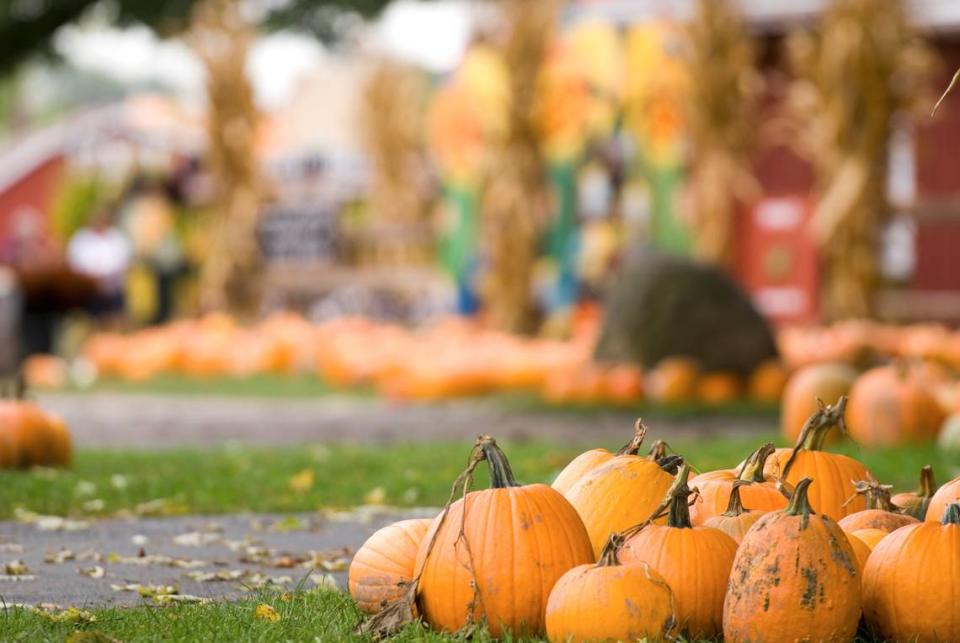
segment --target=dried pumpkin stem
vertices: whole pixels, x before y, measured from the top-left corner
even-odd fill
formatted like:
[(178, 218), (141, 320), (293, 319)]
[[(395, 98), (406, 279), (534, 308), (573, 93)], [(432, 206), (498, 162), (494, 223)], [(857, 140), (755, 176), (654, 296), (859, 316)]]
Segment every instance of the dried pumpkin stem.
[(510, 465), (508, 460), (493, 438), (489, 436), (480, 436), (477, 443), (480, 447), (489, 467), (491, 480), (491, 488), (499, 489), (520, 486), (515, 479)]
[[(671, 486), (661, 502), (645, 520), (618, 533), (625, 541), (638, 533), (657, 520), (669, 515), (675, 496), (679, 493), (683, 494), (684, 500), (688, 507), (699, 497), (699, 492), (696, 488), (690, 489), (686, 483), (690, 470), (690, 465), (684, 463)], [(689, 510), (687, 510), (687, 519), (689, 523)]]
[(639, 452), (648, 429), (639, 417), (634, 424), (634, 435), (631, 440), (615, 453), (617, 455), (637, 455)]
[(941, 522), (944, 525), (960, 525), (960, 503), (952, 503), (947, 506), (944, 512)]
[(663, 440), (656, 440), (648, 454), (648, 459), (656, 463), (661, 469), (675, 476), (684, 461), (683, 457), (677, 454), (671, 454), (667, 452), (670, 448), (668, 443)]
[(743, 506), (741, 497), (740, 488), (748, 483), (738, 480), (733, 483), (726, 511), (722, 515), (726, 517), (737, 517), (746, 512), (747, 511)]
[(932, 466), (928, 464), (922, 467), (920, 475), (920, 485), (918, 493), (918, 497), (929, 499), (935, 494), (937, 488), (934, 477)]
[(610, 534), (607, 542), (602, 550), (596, 565), (597, 567), (612, 566), (616, 566), (621, 565), (618, 554), (625, 541), (624, 537), (620, 534), (614, 532)]
[(854, 481), (855, 494), (844, 503), (844, 507), (855, 499), (857, 495), (862, 495), (866, 498), (867, 509), (873, 509), (891, 512), (895, 512), (898, 509), (892, 504), (890, 491), (893, 487), (890, 485), (883, 485), (874, 479)]
[(689, 510), (688, 499), (693, 492), (687, 484), (691, 467), (687, 464), (682, 465), (672, 486), (667, 496), (670, 500), (668, 518), (668, 526), (676, 528), (692, 528)]
[(788, 506), (783, 512), (788, 515), (801, 517), (801, 529), (805, 528), (809, 519), (809, 516), (815, 514), (809, 502), (808, 495), (809, 488), (813, 481), (810, 477), (805, 477), (798, 482)]
[(825, 404), (821, 399), (817, 400), (819, 408), (812, 414), (804, 424), (802, 428), (796, 444), (783, 468), (780, 478), (785, 481), (800, 450), (819, 451), (823, 448), (826, 436), (830, 429), (838, 426), (845, 435), (846, 433), (844, 417), (847, 400), (847, 396), (841, 396), (836, 404), (832, 405)]
[(764, 470), (767, 459), (775, 452), (775, 447), (773, 443), (767, 443), (750, 454), (738, 473), (738, 479), (742, 481), (757, 482), (765, 482)]

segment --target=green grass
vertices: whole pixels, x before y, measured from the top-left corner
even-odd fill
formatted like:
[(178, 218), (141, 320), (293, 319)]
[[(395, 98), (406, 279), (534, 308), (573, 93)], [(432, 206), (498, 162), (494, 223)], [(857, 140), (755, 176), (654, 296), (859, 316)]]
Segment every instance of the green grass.
[(168, 395), (209, 395), (233, 397), (304, 398), (325, 396), (335, 392), (340, 395), (367, 396), (371, 393), (369, 389), (357, 388), (348, 390), (332, 389), (322, 378), (306, 375), (292, 375), (288, 376), (264, 374), (238, 378), (219, 377), (215, 378), (193, 377), (175, 374), (163, 374), (141, 382), (116, 378), (106, 378), (99, 380), (89, 389), (66, 388), (64, 392), (79, 393), (107, 392), (112, 393), (138, 393)]
[[(214, 514), (240, 512), (298, 512), (330, 507), (349, 507), (374, 501), (399, 506), (440, 506), (446, 501), (452, 480), (463, 469), (471, 444), (442, 442), (429, 444), (353, 445), (308, 445), (303, 447), (275, 449), (226, 447), (214, 450), (130, 451), (80, 451), (71, 470), (0, 471), (0, 519), (12, 517), (17, 507), (39, 513), (74, 517), (109, 515), (150, 502), (149, 511), (157, 513)], [(960, 462), (932, 446), (926, 446), (862, 452), (850, 445), (839, 449), (863, 460), (879, 479), (900, 489), (913, 489), (921, 465), (932, 464), (941, 483), (960, 473)], [(582, 447), (537, 441), (503, 444), (519, 480), (526, 482), (548, 482)], [(733, 466), (770, 435), (751, 437), (676, 441), (671, 446), (701, 471)], [(299, 490), (291, 487), (291, 478), (306, 471), (312, 472), (313, 484)], [(486, 473), (478, 472), (476, 487), (486, 486)]]

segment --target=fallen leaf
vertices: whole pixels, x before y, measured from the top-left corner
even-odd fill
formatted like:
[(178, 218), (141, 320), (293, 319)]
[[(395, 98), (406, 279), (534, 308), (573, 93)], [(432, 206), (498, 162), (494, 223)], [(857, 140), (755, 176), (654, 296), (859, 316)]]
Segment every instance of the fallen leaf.
[(265, 603), (260, 603), (256, 608), (254, 614), (255, 618), (269, 622), (276, 622), (282, 619), (281, 618), (280, 614), (271, 606)]
[(313, 487), (315, 480), (315, 473), (313, 469), (305, 469), (291, 477), (288, 484), (291, 490), (298, 493), (305, 493)]
[(144, 598), (148, 598), (163, 595), (175, 594), (179, 593), (179, 589), (173, 585), (143, 585), (139, 583), (128, 583), (126, 584), (111, 584), (110, 586), (113, 591), (122, 592), (135, 592)]
[(0, 543), (0, 553), (14, 553), (14, 554), (23, 552), (23, 546), (19, 544), (15, 543)]
[(330, 590), (339, 590), (337, 579), (330, 574), (320, 574), (314, 573), (309, 575), (309, 578), (316, 588)]
[(52, 611), (36, 608), (32, 612), (53, 622), (78, 624), (81, 623), (92, 623), (97, 620), (95, 615), (91, 612), (74, 607), (70, 607), (61, 611)]
[(90, 513), (99, 513), (104, 511), (105, 507), (105, 501), (101, 499), (93, 499), (83, 503), (81, 507), (85, 512)]
[(299, 518), (295, 516), (288, 516), (274, 523), (269, 527), (269, 531), (274, 532), (282, 533), (306, 529), (305, 523)]
[(74, 489), (74, 494), (77, 496), (90, 496), (95, 494), (97, 489), (96, 484), (90, 481), (84, 480), (80, 480), (76, 485)]
[(370, 490), (364, 497), (364, 503), (371, 505), (383, 505), (387, 497), (386, 490), (381, 485)]
[(50, 516), (38, 514), (34, 512), (20, 508), (16, 508), (14, 514), (17, 521), (23, 523), (32, 524), (40, 531), (65, 531), (69, 532), (89, 529), (90, 525), (90, 521), (72, 520), (57, 516)]
[(11, 576), (21, 576), (29, 574), (29, 568), (22, 560), (14, 560), (3, 564), (0, 568), (4, 574)]
[(214, 572), (193, 571), (186, 574), (187, 577), (197, 582), (219, 582), (236, 580), (242, 578), (247, 572), (244, 570), (223, 570)]
[(62, 549), (54, 553), (48, 553), (44, 558), (44, 562), (51, 564), (61, 564), (67, 561), (75, 560), (76, 556), (71, 550), (66, 549)]
[(160, 594), (152, 597), (153, 603), (160, 605), (175, 603), (208, 604), (212, 602), (212, 599), (193, 595), (177, 594)]
[(180, 546), (202, 547), (222, 540), (222, 534), (218, 532), (206, 532), (194, 531), (178, 535), (173, 538), (173, 543)]
[(78, 568), (77, 572), (81, 575), (87, 576), (91, 578), (98, 579), (105, 577), (105, 571), (103, 567), (99, 566), (95, 566), (88, 568)]

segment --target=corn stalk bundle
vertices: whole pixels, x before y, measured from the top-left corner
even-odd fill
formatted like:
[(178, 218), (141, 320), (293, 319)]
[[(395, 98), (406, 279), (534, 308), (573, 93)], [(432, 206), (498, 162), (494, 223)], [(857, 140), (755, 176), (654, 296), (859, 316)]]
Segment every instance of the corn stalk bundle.
[(818, 34), (796, 33), (789, 39), (789, 51), (798, 78), (791, 92), (791, 105), (804, 124), (797, 140), (800, 151), (812, 159), (818, 179), (820, 199), (811, 221), (813, 237), (821, 248), (825, 279), (822, 301), (825, 315), (833, 319), (869, 316), (872, 310), (871, 300), (877, 279), (876, 253), (879, 228), (889, 213), (885, 192), (887, 148), (892, 122), (899, 112), (918, 107), (928, 76), (931, 58), (921, 38), (912, 27), (900, 0), (835, 0), (824, 15)]
[(208, 155), (215, 188), (215, 211), (208, 251), (202, 270), (200, 288), (201, 307), (208, 310), (227, 310), (240, 315), (255, 313), (259, 305), (262, 260), (256, 240), (256, 224), (264, 193), (256, 156), (256, 139), (259, 115), (254, 103), (252, 88), (245, 69), (253, 31), (243, 14), (241, 4), (231, 0), (205, 0), (197, 5), (194, 11), (189, 41), (206, 70)]
[(359, 116), (364, 145), (371, 161), (372, 173), (368, 202), (373, 226), (368, 244), (375, 262), (397, 264), (416, 263), (428, 260), (431, 241), (425, 220), (428, 210), (421, 118), (425, 87), (420, 76), (412, 69), (385, 59), (377, 65), (365, 84)]
[(483, 296), (490, 319), (497, 328), (515, 332), (530, 332), (536, 322), (531, 294), (538, 239), (544, 223), (546, 207), (545, 172), (539, 133), (537, 89), (545, 54), (553, 32), (557, 9), (555, 0), (502, 0), (501, 6), (507, 33), (501, 50), (507, 71), (510, 101), (505, 125), (501, 134), (492, 140), (485, 188), (480, 202), (481, 236), (489, 267), (482, 284)]
[(754, 48), (732, 0), (699, 0), (694, 18), (687, 28), (689, 55), (687, 59), (690, 88), (686, 112), (687, 125), (693, 150), (690, 184), (692, 206), (690, 214), (696, 254), (706, 261), (727, 266), (732, 258), (732, 225), (737, 204), (754, 196), (758, 190), (749, 168), (755, 128), (754, 111), (760, 80), (754, 66)]

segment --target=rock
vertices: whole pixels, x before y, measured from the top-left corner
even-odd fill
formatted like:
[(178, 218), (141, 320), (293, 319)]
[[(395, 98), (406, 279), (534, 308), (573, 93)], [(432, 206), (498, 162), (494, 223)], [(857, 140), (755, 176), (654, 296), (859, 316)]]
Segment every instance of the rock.
[(595, 355), (601, 361), (633, 362), (650, 368), (663, 358), (676, 355), (696, 358), (705, 371), (723, 370), (747, 375), (762, 362), (777, 356), (776, 344), (770, 328), (742, 290), (721, 270), (689, 259), (645, 248), (633, 252), (626, 260), (608, 294), (605, 319)]

